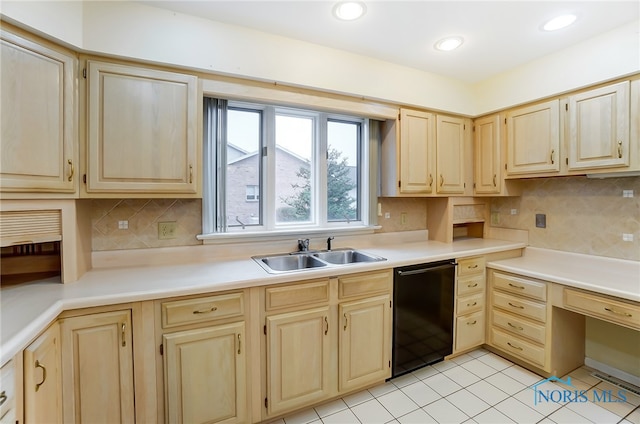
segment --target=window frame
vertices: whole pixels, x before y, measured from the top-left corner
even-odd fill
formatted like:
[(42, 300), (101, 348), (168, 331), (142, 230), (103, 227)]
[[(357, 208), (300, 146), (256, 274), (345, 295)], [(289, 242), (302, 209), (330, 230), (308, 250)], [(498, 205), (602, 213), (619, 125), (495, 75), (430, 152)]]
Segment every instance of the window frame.
[[(377, 146), (373, 147), (369, 132), (370, 119), (355, 114), (335, 113), (296, 106), (292, 107), (280, 105), (246, 101), (222, 100), (205, 96), (205, 128), (204, 135), (205, 181), (203, 193), (203, 234), (197, 237), (207, 243), (235, 238), (275, 238), (279, 236), (288, 237), (293, 233), (300, 235), (304, 234), (371, 233), (376, 228), (372, 218), (372, 206), (377, 199), (373, 187), (377, 185), (377, 179), (372, 182), (371, 177), (377, 178), (378, 168)], [(221, 110), (218, 106), (215, 111), (220, 112), (227, 108), (253, 110), (261, 110), (263, 122), (262, 121), (261, 184), (259, 191), (262, 203), (261, 213), (263, 225), (242, 227), (229, 226), (225, 223), (211, 226), (210, 222), (215, 222), (220, 218), (212, 215), (220, 215), (220, 202), (224, 201), (224, 195), (220, 196), (219, 189), (212, 193), (212, 188), (217, 187), (216, 178), (212, 178), (212, 168), (219, 172), (218, 165), (211, 166), (216, 156), (211, 154), (214, 149), (219, 152), (222, 147), (218, 142), (220, 130), (217, 131), (218, 137), (209, 137), (211, 122), (207, 105), (207, 99), (225, 105)], [(275, 119), (278, 114), (295, 116), (312, 117), (314, 121), (314, 139), (311, 166), (316, 168), (318, 176), (311, 184), (316, 188), (314, 196), (317, 206), (313, 209), (318, 216), (308, 224), (290, 223), (276, 224), (275, 191)], [(329, 221), (328, 216), (327, 198), (328, 148), (327, 132), (330, 121), (342, 123), (354, 123), (358, 125), (359, 140), (357, 149), (358, 172), (357, 176), (358, 204), (356, 214), (359, 219)]]

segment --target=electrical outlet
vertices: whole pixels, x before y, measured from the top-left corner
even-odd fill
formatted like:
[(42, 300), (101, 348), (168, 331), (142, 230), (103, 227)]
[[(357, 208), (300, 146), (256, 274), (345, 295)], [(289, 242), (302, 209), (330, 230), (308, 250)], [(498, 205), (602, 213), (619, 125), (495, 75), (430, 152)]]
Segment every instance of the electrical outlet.
[(626, 198), (633, 198), (634, 196), (634, 190), (625, 190), (627, 189), (623, 190), (623, 197)]
[(517, 215), (518, 211), (517, 209), (511, 209), (510, 212), (511, 215)]
[(629, 233), (623, 233), (622, 236), (623, 241), (632, 242), (633, 242), (634, 238), (633, 234)]
[(391, 215), (390, 214), (389, 212), (385, 212), (384, 217), (386, 218), (384, 219), (389, 219)]
[(535, 226), (539, 228), (546, 228), (546, 214), (535, 214)]
[(170, 222), (158, 222), (158, 239), (162, 240), (167, 239), (176, 239), (177, 224), (174, 220)]
[(406, 212), (402, 212), (401, 215), (401, 223), (402, 225), (406, 225), (407, 223), (407, 214)]
[(121, 229), (128, 229), (128, 221), (126, 220), (119, 220), (118, 223), (118, 228)]

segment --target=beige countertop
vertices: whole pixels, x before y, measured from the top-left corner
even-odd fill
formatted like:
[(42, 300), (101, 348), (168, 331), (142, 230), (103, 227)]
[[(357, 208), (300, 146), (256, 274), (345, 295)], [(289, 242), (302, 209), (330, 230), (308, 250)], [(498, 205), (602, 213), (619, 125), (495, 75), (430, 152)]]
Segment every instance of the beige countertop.
[[(448, 259), (466, 257), (524, 248), (526, 243), (487, 239), (469, 239), (448, 243), (425, 241), (381, 243), (360, 247), (363, 251), (384, 257), (386, 261), (371, 263), (360, 263), (325, 269), (317, 269), (279, 274), (269, 274), (249, 257), (219, 258), (196, 263), (96, 269), (90, 271), (73, 283), (61, 284), (58, 279), (45, 280), (19, 286), (3, 288), (0, 294), (1, 341), (0, 364), (4, 363), (21, 350), (65, 310), (212, 292), (328, 277)], [(491, 262), (490, 267), (633, 300), (640, 301), (640, 263), (543, 249), (527, 248), (523, 257)]]
[(521, 257), (486, 263), (487, 267), (523, 275), (577, 288), (588, 290), (633, 301), (640, 302), (640, 262), (538, 248), (527, 247)]

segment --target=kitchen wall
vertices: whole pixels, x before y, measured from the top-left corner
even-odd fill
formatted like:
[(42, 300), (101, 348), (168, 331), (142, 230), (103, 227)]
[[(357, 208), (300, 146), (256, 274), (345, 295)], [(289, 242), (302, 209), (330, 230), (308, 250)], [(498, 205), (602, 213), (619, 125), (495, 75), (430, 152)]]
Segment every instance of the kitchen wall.
[[(427, 229), (426, 211), (427, 199), (423, 198), (379, 198), (378, 201), (381, 205), (382, 216), (378, 216), (378, 224), (383, 227), (377, 232), (395, 232), (402, 231), (425, 230)], [(403, 224), (402, 220), (402, 214), (406, 214), (406, 218)], [(384, 217), (388, 212), (389, 218)]]
[[(640, 177), (634, 177), (603, 179), (589, 179), (585, 177), (565, 177), (522, 180), (522, 197), (494, 198), (491, 203), (492, 217), (492, 226), (497, 227), (529, 230), (529, 246), (640, 261)], [(546, 214), (546, 228), (536, 228), (535, 221), (535, 214)], [(623, 190), (633, 190), (634, 198), (622, 198)], [(624, 233), (633, 235), (633, 242), (621, 240)]]

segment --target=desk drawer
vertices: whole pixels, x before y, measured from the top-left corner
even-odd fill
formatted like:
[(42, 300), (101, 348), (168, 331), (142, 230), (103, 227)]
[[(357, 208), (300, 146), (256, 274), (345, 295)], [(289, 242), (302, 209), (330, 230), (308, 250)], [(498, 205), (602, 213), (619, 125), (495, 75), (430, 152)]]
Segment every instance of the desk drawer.
[(485, 268), (485, 257), (479, 257), (463, 259), (458, 260), (458, 276), (462, 276), (476, 274), (484, 274)]
[(585, 313), (608, 321), (625, 325), (636, 329), (640, 329), (640, 305), (614, 300), (607, 297), (564, 288), (564, 306), (569, 309), (581, 311)]
[(536, 345), (518, 337), (516, 337), (492, 327), (491, 332), (492, 341), (495, 346), (515, 356), (519, 357), (544, 369), (545, 361), (545, 352), (544, 348)]
[(472, 312), (481, 310), (484, 306), (485, 302), (484, 297), (484, 293), (478, 293), (480, 294), (471, 295), (457, 300), (457, 315), (464, 315)]
[(236, 316), (240, 316), (244, 314), (244, 297), (243, 293), (233, 293), (229, 294), (209, 296), (177, 301), (163, 302), (161, 307), (162, 313), (162, 322), (163, 328), (168, 328), (183, 325), (204, 322), (224, 318), (228, 318)]
[(484, 274), (480, 275), (472, 275), (458, 278), (457, 287), (457, 296), (464, 296), (473, 293), (483, 291), (486, 285), (486, 280)]
[(546, 336), (546, 326), (532, 323), (515, 315), (502, 312), (498, 310), (494, 310), (492, 316), (492, 325), (500, 328), (510, 333), (524, 337), (544, 345)]
[(505, 291), (539, 300), (546, 301), (547, 297), (547, 286), (545, 283), (522, 278), (493, 271), (493, 287)]
[(546, 303), (540, 303), (510, 295), (510, 294), (495, 291), (493, 294), (493, 305), (509, 312), (537, 320), (541, 322), (546, 322)]
[(323, 279), (321, 280), (315, 280), (291, 285), (270, 287), (265, 289), (265, 306), (267, 311), (290, 307), (325, 303), (329, 301), (329, 279)]

